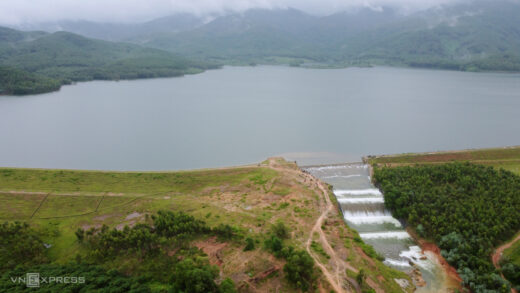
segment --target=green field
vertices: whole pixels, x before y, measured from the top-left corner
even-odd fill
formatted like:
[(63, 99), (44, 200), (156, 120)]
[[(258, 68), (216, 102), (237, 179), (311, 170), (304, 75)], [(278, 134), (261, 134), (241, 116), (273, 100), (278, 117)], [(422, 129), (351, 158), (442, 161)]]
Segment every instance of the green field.
[(394, 155), (376, 156), (372, 156), (368, 157), (368, 162), (373, 165), (402, 165), (425, 164), (436, 164), (459, 161), (460, 162), (469, 162), (501, 168), (520, 174), (520, 149), (519, 145), (514, 147), (498, 148), (471, 150), (456, 151), (425, 153), (415, 153)]
[(108, 192), (117, 193), (146, 194), (165, 192), (196, 192), (206, 187), (218, 186), (222, 184), (235, 184), (252, 176), (263, 176), (268, 179), (276, 175), (275, 171), (265, 168), (236, 168), (222, 169), (217, 171), (213, 170), (170, 172), (114, 172), (59, 170), (27, 169), (0, 168), (1, 190), (43, 191), (52, 192), (78, 192), (99, 193)]
[(32, 194), (30, 195), (26, 194), (0, 193), (0, 215), (5, 219), (15, 219), (19, 220), (24, 219), (30, 219), (33, 214), (37, 209), (42, 200), (46, 197), (46, 194)]
[[(208, 214), (214, 214), (211, 218), (213, 224), (234, 221), (257, 224), (257, 219), (255, 215), (245, 217), (241, 213), (233, 214), (231, 218), (220, 217), (219, 214), (225, 213), (225, 209), (208, 201), (207, 197), (218, 199), (219, 195), (235, 188), (237, 200), (241, 198), (238, 192), (242, 185), (249, 185), (259, 190), (263, 189), (262, 183), (269, 181), (278, 176), (277, 172), (268, 168), (245, 168), (176, 172), (116, 172), (22, 169), (0, 169), (0, 210), (0, 220), (16, 220), (27, 221), (44, 229), (55, 229), (58, 233), (48, 239), (53, 246), (49, 252), (59, 261), (68, 261), (75, 254), (77, 249), (73, 232), (79, 227), (97, 227), (105, 224), (110, 226), (131, 225), (138, 221), (142, 221), (142, 216), (132, 219), (125, 218), (134, 213), (140, 214), (151, 213), (161, 209), (188, 211), (197, 216), (203, 218)], [(256, 187), (254, 182), (261, 179)]]

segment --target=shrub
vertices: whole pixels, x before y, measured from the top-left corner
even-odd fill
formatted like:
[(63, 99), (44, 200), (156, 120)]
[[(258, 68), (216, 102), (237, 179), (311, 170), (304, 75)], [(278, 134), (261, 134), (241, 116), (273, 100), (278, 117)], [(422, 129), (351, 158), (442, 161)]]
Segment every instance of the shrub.
[(221, 224), (211, 230), (215, 233), (220, 239), (228, 240), (234, 237), (235, 235), (235, 229), (229, 225), (228, 225)]
[(282, 239), (286, 239), (289, 238), (289, 230), (285, 225), (283, 222), (279, 221), (277, 223), (272, 226), (271, 230), (273, 234)]
[(234, 282), (229, 278), (225, 278), (221, 283), (218, 289), (219, 293), (235, 293), (237, 292)]
[(287, 280), (296, 287), (302, 289), (303, 291), (307, 291), (311, 289), (313, 285), (315, 279), (314, 270), (314, 261), (311, 257), (307, 252), (302, 250), (293, 251), (289, 257), (287, 258), (287, 262), (284, 267), (284, 271), (286, 275)]
[(264, 246), (270, 251), (276, 254), (277, 253), (281, 251), (283, 247), (283, 244), (281, 239), (273, 235), (274, 236), (272, 236), (264, 241)]
[(26, 223), (14, 222), (15, 223), (6, 222), (0, 225), (0, 271), (15, 267), (16, 265), (27, 264), (37, 264), (46, 261), (44, 242), (40, 239), (40, 235)]
[(209, 229), (204, 221), (195, 219), (193, 216), (180, 212), (162, 211), (158, 211), (157, 215), (153, 215), (152, 217), (155, 229), (161, 235), (167, 237), (185, 237), (190, 236), (195, 234), (209, 231)]
[(214, 266), (208, 265), (204, 258), (194, 258), (196, 259), (186, 258), (178, 263), (175, 268), (174, 276), (172, 277), (174, 292), (206, 293), (213, 292), (218, 292), (218, 287), (214, 280), (218, 275), (218, 269)]
[(143, 256), (149, 254), (157, 253), (159, 250), (159, 238), (148, 225), (143, 224), (139, 224), (132, 228), (125, 226), (123, 230), (112, 229), (110, 230), (105, 224), (97, 234), (93, 233), (86, 237), (91, 250), (90, 255), (96, 259), (100, 259), (110, 257), (114, 257), (121, 254), (132, 253), (138, 253)]
[(246, 245), (244, 249), (244, 251), (248, 251), (256, 249), (255, 248), (255, 243), (253, 239), (249, 237), (244, 241), (246, 241)]

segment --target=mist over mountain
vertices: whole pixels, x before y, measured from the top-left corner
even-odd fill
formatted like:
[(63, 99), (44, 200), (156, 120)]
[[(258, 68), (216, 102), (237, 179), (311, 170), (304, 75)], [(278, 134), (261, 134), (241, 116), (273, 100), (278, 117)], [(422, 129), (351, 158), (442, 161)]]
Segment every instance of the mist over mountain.
[(33, 25), (31, 29), (40, 29), (49, 31), (64, 30), (90, 37), (113, 41), (122, 41), (165, 50), (193, 58), (215, 61), (228, 64), (271, 63), (321, 63), (338, 66), (378, 64), (400, 65), (467, 70), (501, 70), (510, 71), (519, 69), (520, 35), (520, 2), (503, 0), (495, 1), (481, 1), (456, 2), (406, 14), (394, 6), (358, 7), (324, 16), (312, 15), (297, 9), (251, 9), (240, 13), (232, 12), (221, 15), (198, 16), (194, 14), (177, 14), (142, 23), (125, 24), (99, 23), (84, 21), (68, 21)]
[(406, 15), (411, 13), (442, 5), (466, 2), (473, 0), (337, 0), (199, 0), (112, 0), (93, 0), (85, 1), (63, 0), (2, 0), (0, 4), (0, 24), (9, 26), (82, 20), (104, 23), (140, 23), (166, 16), (178, 14), (191, 14), (203, 17), (212, 16), (221, 16), (236, 13), (241, 13), (253, 9), (263, 9), (270, 10), (294, 8), (316, 16), (325, 16), (344, 11), (350, 11), (362, 8), (367, 8), (380, 11), (382, 7), (391, 7)]
[(80, 34), (87, 37), (111, 41), (117, 41), (130, 40), (141, 36), (145, 37), (151, 34), (172, 33), (188, 30), (204, 24), (205, 18), (190, 14), (177, 14), (168, 16), (141, 23), (116, 23), (108, 22), (104, 23), (81, 20), (69, 20), (54, 22), (35, 23), (15, 26), (12, 28), (28, 31), (42, 30), (48, 32), (66, 31)]
[[(33, 31), (40, 30), (49, 32), (66, 31), (90, 38), (129, 43), (171, 52), (189, 59), (203, 60), (224, 64), (283, 64), (334, 67), (380, 65), (392, 65), (476, 71), (520, 71), (520, 1), (503, 0), (493, 1), (478, 0), (456, 2), (406, 14), (395, 6), (357, 7), (324, 16), (312, 15), (297, 9), (250, 9), (243, 12), (234, 12), (200, 15), (180, 13), (140, 23), (101, 23), (81, 20), (35, 23), (23, 28)], [(20, 67), (27, 63), (26, 59), (14, 58), (5, 58), (4, 64)], [(43, 32), (26, 32), (24, 38), (40, 36)]]

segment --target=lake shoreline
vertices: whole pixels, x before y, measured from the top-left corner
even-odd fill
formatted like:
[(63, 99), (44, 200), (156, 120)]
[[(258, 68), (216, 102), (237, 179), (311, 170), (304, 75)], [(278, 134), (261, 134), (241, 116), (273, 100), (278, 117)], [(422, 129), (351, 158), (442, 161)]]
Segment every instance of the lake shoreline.
[[(187, 72), (184, 72), (180, 74), (174, 74), (162, 76), (147, 77), (129, 78), (105, 79), (99, 79), (85, 80), (66, 82), (65, 83), (61, 82), (58, 88), (51, 89), (43, 91), (34, 92), (30, 93), (16, 94), (0, 92), (0, 96), (15, 97), (33, 96), (47, 94), (55, 92), (59, 92), (64, 86), (74, 86), (80, 83), (86, 83), (94, 81), (110, 81), (114, 82), (125, 81), (141, 80), (158, 79), (180, 78), (189, 75), (201, 74), (209, 70), (214, 70), (223, 68), (221, 66), (217, 66), (214, 68), (206, 68), (202, 69), (198, 68), (189, 68)], [(189, 71), (192, 70), (192, 72)]]
[(208, 71), (222, 69), (225, 67), (261, 67), (266, 66), (295, 68), (313, 70), (338, 70), (355, 68), (362, 69), (384, 68), (416, 70), (437, 71), (468, 73), (484, 74), (488, 73), (493, 74), (504, 74), (511, 75), (520, 74), (520, 71), (474, 71), (450, 69), (444, 68), (420, 67), (401, 65), (375, 64), (368, 66), (329, 66), (325, 65), (322, 67), (304, 66), (306, 65), (298, 66), (291, 66), (290, 64), (262, 63), (255, 64), (254, 66), (246, 64), (234, 64), (230, 63), (228, 64), (220, 64), (213, 68), (197, 69), (197, 72), (188, 72), (177, 75), (165, 76), (134, 78), (108, 79), (96, 79), (81, 81), (75, 81), (68, 83), (62, 83), (57, 89), (41, 92), (22, 94), (9, 94), (2, 92), (0, 96), (17, 97), (30, 96), (46, 94), (60, 91), (65, 86), (73, 86), (79, 83), (86, 83), (94, 81), (113, 81), (111, 82), (125, 81), (158, 79), (167, 79), (180, 77), (184, 77), (190, 75), (195, 75), (204, 73)]

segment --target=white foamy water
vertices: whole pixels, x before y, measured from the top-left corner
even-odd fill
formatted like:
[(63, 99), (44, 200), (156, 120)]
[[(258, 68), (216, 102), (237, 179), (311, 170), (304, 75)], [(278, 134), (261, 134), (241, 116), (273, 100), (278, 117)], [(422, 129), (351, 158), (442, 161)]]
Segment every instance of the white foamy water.
[(383, 263), (385, 263), (387, 265), (397, 266), (400, 267), (411, 267), (411, 266), (408, 261), (401, 260), (397, 260), (389, 258), (386, 258)]
[(401, 239), (406, 239), (410, 238), (410, 235), (405, 231), (389, 231), (387, 232), (378, 232), (364, 233), (360, 233), (360, 237), (364, 239), (380, 239), (385, 238), (392, 239), (390, 238)]
[(386, 210), (382, 210), (372, 211), (367, 210), (351, 211), (345, 210), (344, 212), (343, 210), (344, 217), (374, 217), (387, 216), (391, 216), (390, 212)]
[(434, 269), (434, 265), (428, 258), (421, 260), (421, 258), (425, 256), (422, 252), (421, 248), (418, 246), (410, 246), (408, 250), (400, 252), (400, 256), (409, 260), (422, 268), (426, 270), (431, 271)]
[(410, 246), (408, 250), (404, 250), (400, 252), (399, 256), (404, 259), (398, 260), (390, 258), (385, 259), (384, 264), (391, 265), (401, 267), (411, 267), (410, 262), (418, 266), (422, 269), (432, 272), (436, 268), (433, 262), (427, 258), (428, 257), (424, 254), (419, 246)]
[(376, 188), (371, 188), (367, 189), (363, 189), (345, 190), (335, 190), (333, 191), (335, 195), (339, 196), (352, 195), (370, 195), (368, 194), (377, 195), (382, 195), (382, 193)]
[(345, 219), (350, 222), (357, 225), (364, 224), (379, 224), (390, 223), (396, 226), (397, 227), (401, 227), (401, 223), (396, 219), (391, 216), (377, 216), (365, 217), (361, 216), (355, 217), (351, 217), (345, 216)]
[(341, 178), (348, 178), (357, 177), (361, 177), (361, 175), (357, 174), (353, 174), (355, 175), (338, 175), (324, 176), (320, 178), (324, 179)]
[(364, 197), (360, 198), (337, 198), (337, 201), (340, 203), (350, 204), (348, 203), (354, 204), (359, 203), (357, 204), (366, 203), (384, 203), (384, 198), (382, 197)]
[(340, 169), (367, 169), (368, 167), (367, 165), (359, 164), (350, 164), (348, 165), (338, 165), (330, 166), (314, 167), (306, 168), (307, 170), (312, 171), (322, 171)]

